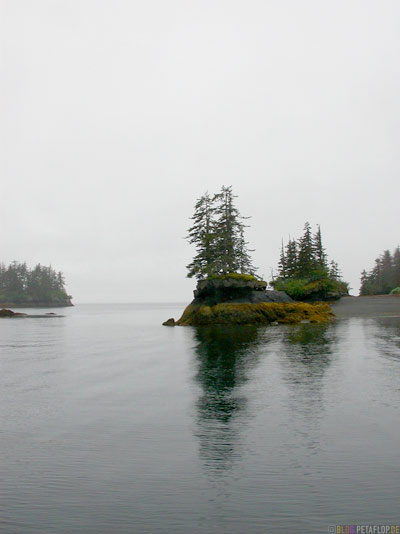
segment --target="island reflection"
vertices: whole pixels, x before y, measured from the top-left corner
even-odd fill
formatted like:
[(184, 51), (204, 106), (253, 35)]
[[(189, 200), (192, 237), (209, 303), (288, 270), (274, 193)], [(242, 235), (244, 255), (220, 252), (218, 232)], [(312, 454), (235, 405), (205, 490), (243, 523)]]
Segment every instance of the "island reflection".
[(243, 415), (246, 408), (247, 398), (240, 392), (240, 388), (248, 379), (249, 373), (257, 364), (259, 359), (257, 349), (261, 341), (260, 330), (254, 326), (237, 326), (217, 325), (208, 327), (197, 327), (195, 331), (197, 366), (196, 380), (200, 384), (202, 392), (196, 404), (198, 428), (197, 435), (200, 442), (200, 455), (204, 462), (205, 466), (215, 471), (227, 470), (240, 454), (238, 447), (239, 432), (235, 420), (239, 415)]
[(291, 432), (298, 435), (299, 443), (303, 443), (310, 452), (315, 452), (320, 448), (321, 434), (321, 423), (324, 417), (325, 409), (324, 391), (327, 385), (327, 372), (332, 362), (336, 346), (338, 342), (335, 322), (326, 324), (304, 324), (288, 327), (282, 329), (281, 350), (279, 361), (282, 372), (283, 381), (288, 387), (287, 403), (291, 413)]
[[(307, 449), (314, 451), (319, 448), (320, 436), (320, 424), (324, 414), (324, 391), (326, 383), (326, 372), (331, 364), (337, 342), (336, 325), (332, 324), (308, 324), (271, 327), (239, 326), (227, 326), (197, 327), (195, 331), (197, 372), (195, 378), (201, 388), (201, 394), (196, 404), (197, 416), (197, 435), (200, 446), (200, 456), (206, 468), (215, 474), (227, 471), (242, 454), (242, 438), (252, 415), (246, 391), (241, 386), (254, 377), (254, 370), (259, 364), (265, 366), (265, 359), (268, 353), (273, 357), (269, 364), (273, 374), (275, 363), (279, 367), (282, 382), (272, 386), (275, 395), (282, 396), (282, 404), (277, 407), (281, 413), (283, 421), (286, 417), (285, 404), (290, 412), (290, 433), (299, 434), (299, 444), (303, 442)], [(275, 421), (276, 414), (270, 415)]]

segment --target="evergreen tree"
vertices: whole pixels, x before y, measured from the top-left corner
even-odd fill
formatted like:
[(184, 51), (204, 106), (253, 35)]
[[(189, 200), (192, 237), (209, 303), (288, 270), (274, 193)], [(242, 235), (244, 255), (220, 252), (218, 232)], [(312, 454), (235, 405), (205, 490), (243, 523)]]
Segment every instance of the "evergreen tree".
[(22, 302), (41, 301), (43, 302), (55, 300), (58, 302), (68, 301), (71, 297), (66, 294), (65, 287), (65, 281), (61, 272), (57, 274), (51, 267), (42, 266), (38, 264), (33, 269), (29, 269), (25, 263), (14, 262), (7, 267), (2, 263), (0, 266), (0, 301), (20, 303)]
[(393, 284), (394, 288), (396, 287), (400, 287), (400, 247), (398, 246), (397, 246), (393, 254)]
[(384, 294), (389, 293), (394, 287), (394, 283), (393, 261), (392, 256), (389, 250), (385, 250), (382, 255), (380, 259), (381, 269), (381, 281), (382, 291)]
[(370, 294), (369, 292), (369, 288), (368, 275), (367, 271), (364, 269), (361, 274), (361, 277), (360, 282), (361, 280), (360, 296), (365, 296)]
[(232, 187), (227, 187), (223, 186), (220, 193), (215, 195), (213, 199), (217, 202), (216, 211), (216, 232), (217, 238), (218, 266), (218, 270), (220, 274), (234, 273), (239, 270), (239, 264), (236, 246), (240, 225), (239, 219), (240, 215), (238, 210), (234, 205), (234, 196), (232, 192)]
[(195, 212), (191, 219), (195, 222), (188, 231), (187, 238), (190, 244), (195, 244), (197, 253), (190, 264), (187, 266), (188, 272), (187, 277), (191, 277), (202, 278), (214, 272), (217, 259), (216, 242), (216, 232), (215, 223), (213, 219), (214, 215), (214, 200), (209, 195), (207, 191), (195, 204)]
[(333, 260), (330, 263), (329, 274), (330, 278), (337, 281), (341, 279), (341, 273), (339, 268), (338, 263)]
[(249, 253), (254, 251), (247, 248), (249, 243), (245, 240), (244, 233), (244, 225), (240, 225), (238, 231), (238, 236), (236, 242), (236, 250), (238, 265), (238, 271), (242, 274), (250, 274), (254, 276), (256, 269), (253, 264)]
[(294, 278), (298, 276), (298, 257), (297, 244), (294, 239), (289, 239), (286, 249), (286, 268), (287, 278)]
[(282, 278), (286, 278), (287, 276), (287, 260), (284, 247), (283, 241), (282, 239), (281, 248), (280, 259), (278, 265), (278, 276)]
[(314, 258), (317, 267), (321, 269), (327, 269), (327, 258), (325, 250), (322, 243), (322, 238), (320, 226), (318, 224), (316, 233), (314, 234), (313, 241)]
[(385, 250), (379, 257), (375, 259), (375, 265), (368, 274), (364, 269), (361, 278), (360, 295), (365, 295), (388, 294), (395, 288), (400, 286), (400, 249), (399, 245), (394, 251), (392, 256), (389, 250)]
[(244, 236), (244, 230), (246, 226), (242, 221), (247, 218), (241, 216), (234, 203), (235, 196), (233, 195), (232, 188), (223, 186), (220, 193), (216, 194), (211, 198), (207, 193), (198, 200), (195, 206), (195, 212), (192, 218), (194, 223), (188, 232), (187, 238), (191, 244), (195, 244), (197, 252), (191, 263), (187, 266), (188, 272), (188, 277), (204, 278), (211, 275), (225, 274), (239, 272), (245, 274), (253, 274), (255, 270), (250, 257), (250, 251)]
[(322, 300), (334, 298), (344, 294), (348, 294), (349, 289), (348, 284), (341, 279), (341, 274), (337, 263), (332, 261), (329, 267), (326, 253), (322, 241), (321, 231), (319, 225), (313, 236), (310, 224), (306, 222), (304, 228), (303, 235), (297, 240), (289, 238), (285, 249), (282, 244), (279, 263), (278, 277), (271, 283), (275, 289), (286, 292), (296, 300)]
[(305, 278), (309, 277), (312, 273), (316, 266), (316, 263), (314, 255), (314, 247), (310, 224), (306, 221), (304, 228), (303, 236), (300, 238), (298, 248), (298, 262), (299, 274), (300, 278)]

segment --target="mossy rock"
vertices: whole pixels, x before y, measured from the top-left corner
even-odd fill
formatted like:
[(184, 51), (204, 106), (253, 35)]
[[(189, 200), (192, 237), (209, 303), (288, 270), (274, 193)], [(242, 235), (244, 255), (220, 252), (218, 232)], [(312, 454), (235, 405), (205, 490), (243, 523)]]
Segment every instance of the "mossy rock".
[(0, 317), (17, 317), (26, 316), (26, 314), (24, 313), (13, 312), (12, 310), (3, 308), (3, 309), (0, 310)]
[(169, 319), (162, 323), (162, 325), (167, 326), (175, 326), (176, 324), (175, 320), (173, 319), (175, 318), (169, 318)]
[(13, 317), (15, 314), (12, 310), (3, 308), (3, 309), (0, 310), (0, 317)]
[(250, 325), (265, 325), (273, 323), (284, 324), (295, 324), (304, 321), (312, 323), (324, 323), (330, 321), (334, 315), (329, 305), (325, 303), (317, 303), (313, 304), (303, 303), (276, 303), (263, 302), (259, 303), (222, 303), (211, 306), (191, 304), (185, 308), (182, 316), (176, 323), (177, 325), (188, 326), (223, 324)]
[(195, 301), (191, 304), (201, 305), (202, 304), (212, 306), (220, 303), (233, 301), (234, 302), (259, 302), (272, 300), (283, 301), (286, 299), (292, 301), (289, 297), (276, 295), (271, 299), (268, 298), (266, 289), (267, 283), (254, 277), (255, 276), (232, 273), (231, 274), (214, 276), (197, 282), (197, 286), (194, 292)]
[(228, 273), (226, 274), (216, 275), (212, 275), (208, 276), (205, 280), (238, 280), (250, 282), (255, 282), (265, 286), (267, 285), (267, 282), (266, 282), (255, 276), (254, 275), (238, 273)]

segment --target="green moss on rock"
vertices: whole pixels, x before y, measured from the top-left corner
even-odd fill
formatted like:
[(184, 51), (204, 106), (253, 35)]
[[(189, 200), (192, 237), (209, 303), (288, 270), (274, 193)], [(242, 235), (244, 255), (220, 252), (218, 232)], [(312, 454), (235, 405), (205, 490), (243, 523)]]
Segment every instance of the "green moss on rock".
[(227, 274), (215, 275), (211, 275), (206, 278), (206, 280), (229, 280), (227, 279), (236, 280), (241, 280), (249, 282), (256, 282), (261, 284), (259, 285), (263, 285), (266, 286), (267, 284), (266, 282), (260, 279), (253, 275), (248, 274), (236, 273), (225, 273)]
[(328, 321), (334, 316), (329, 305), (325, 303), (317, 303), (313, 304), (303, 303), (276, 303), (263, 302), (259, 303), (222, 303), (211, 306), (191, 304), (185, 308), (182, 316), (175, 324), (185, 326), (192, 325), (233, 324), (240, 325), (280, 323), (281, 324), (295, 324), (304, 321), (312, 323), (323, 323)]

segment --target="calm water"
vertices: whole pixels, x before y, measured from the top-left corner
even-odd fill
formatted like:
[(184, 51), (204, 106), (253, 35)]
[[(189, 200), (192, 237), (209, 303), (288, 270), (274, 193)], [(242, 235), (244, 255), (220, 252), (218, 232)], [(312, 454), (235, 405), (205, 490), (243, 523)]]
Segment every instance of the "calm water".
[(83, 305), (60, 311), (64, 318), (0, 320), (0, 531), (6, 533), (194, 533), (328, 532), (328, 525), (352, 523), (384, 524), (400, 522), (400, 318), (371, 319), (351, 318), (325, 326), (207, 328), (163, 327), (159, 323), (171, 316), (179, 316), (183, 305)]

